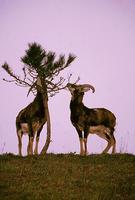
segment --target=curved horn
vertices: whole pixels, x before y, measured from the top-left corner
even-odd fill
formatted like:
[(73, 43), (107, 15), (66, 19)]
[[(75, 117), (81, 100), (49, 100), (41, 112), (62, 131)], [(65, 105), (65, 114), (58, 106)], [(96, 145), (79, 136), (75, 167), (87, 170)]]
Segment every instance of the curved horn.
[(93, 86), (89, 84), (82, 84), (84, 85), (79, 85), (80, 88), (85, 92), (89, 91), (91, 89), (94, 94), (95, 90), (94, 86)]

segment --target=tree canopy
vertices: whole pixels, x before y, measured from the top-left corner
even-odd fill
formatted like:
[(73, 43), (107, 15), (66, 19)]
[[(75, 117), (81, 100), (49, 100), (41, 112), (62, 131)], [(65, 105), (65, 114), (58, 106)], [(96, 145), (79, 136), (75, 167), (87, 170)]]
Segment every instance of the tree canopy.
[(63, 88), (63, 84), (66, 80), (62, 77), (60, 77), (57, 81), (53, 79), (59, 75), (61, 71), (68, 67), (74, 60), (77, 57), (72, 54), (69, 54), (68, 58), (66, 60), (65, 55), (60, 55), (56, 60), (56, 53), (51, 51), (47, 51), (43, 49), (41, 45), (34, 42), (35, 43), (30, 43), (28, 44), (28, 48), (25, 52), (25, 55), (21, 58), (21, 62), (25, 65), (22, 69), (23, 73), (23, 77), (17, 75), (13, 73), (12, 68), (10, 68), (6, 61), (2, 67), (12, 78), (11, 80), (3, 80), (10, 82), (15, 82), (17, 85), (25, 87), (25, 86), (30, 88), (28, 92), (32, 91), (34, 94), (36, 91), (36, 85), (38, 77), (42, 80), (42, 84), (44, 80), (44, 82), (46, 86), (47, 92), (50, 96), (53, 96)]

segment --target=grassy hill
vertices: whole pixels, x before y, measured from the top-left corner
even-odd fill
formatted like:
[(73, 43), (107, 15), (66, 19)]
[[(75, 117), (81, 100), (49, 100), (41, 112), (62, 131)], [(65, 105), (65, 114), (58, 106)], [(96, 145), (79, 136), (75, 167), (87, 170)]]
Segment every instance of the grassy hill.
[(5, 200), (42, 200), (88, 200), (135, 200), (135, 156), (128, 154), (118, 154), (112, 155), (106, 154), (98, 155), (82, 156), (71, 154), (48, 154), (45, 156), (33, 156), (21, 157), (10, 154), (6, 154), (4, 155), (0, 155), (0, 199)]

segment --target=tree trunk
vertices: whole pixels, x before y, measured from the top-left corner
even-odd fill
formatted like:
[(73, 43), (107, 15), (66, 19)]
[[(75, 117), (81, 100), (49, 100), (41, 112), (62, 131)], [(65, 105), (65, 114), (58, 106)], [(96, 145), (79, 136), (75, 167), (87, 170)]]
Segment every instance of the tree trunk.
[(41, 152), (41, 154), (46, 154), (47, 151), (50, 143), (51, 141), (51, 123), (49, 111), (48, 104), (48, 95), (47, 94), (46, 87), (44, 87), (46, 92), (44, 94), (44, 102), (45, 114), (47, 122), (47, 135), (45, 144)]

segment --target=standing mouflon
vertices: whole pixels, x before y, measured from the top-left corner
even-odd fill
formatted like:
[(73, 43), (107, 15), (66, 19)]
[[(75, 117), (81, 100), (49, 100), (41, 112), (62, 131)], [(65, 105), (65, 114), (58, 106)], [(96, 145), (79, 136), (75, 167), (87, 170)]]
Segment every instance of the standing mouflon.
[[(73, 125), (76, 129), (78, 133), (80, 141), (80, 154), (85, 156), (88, 152), (87, 151), (87, 140), (89, 133), (93, 134), (97, 134), (100, 137), (104, 139), (108, 142), (107, 146), (104, 150), (103, 153), (107, 153), (112, 146), (112, 153), (115, 153), (116, 142), (113, 134), (115, 129), (114, 128), (116, 124), (116, 118), (112, 112), (104, 108), (93, 108), (95, 109), (88, 108), (82, 103), (83, 99), (84, 93), (92, 89), (93, 93), (95, 91), (94, 87), (88, 84), (79, 85), (73, 84), (68, 83), (67, 86), (72, 95), (70, 104), (71, 116), (71, 121)], [(82, 133), (82, 132), (84, 132), (84, 137)]]
[(34, 153), (37, 154), (38, 154), (38, 146), (40, 133), (43, 127), (46, 122), (45, 110), (44, 105), (44, 100), (42, 92), (39, 91), (41, 90), (37, 90), (37, 94), (33, 102), (28, 105), (27, 107), (20, 111), (16, 118), (16, 125), (18, 140), (19, 144), (18, 142), (19, 155), (22, 155), (22, 138), (23, 134), (28, 134), (29, 138), (29, 140), (27, 150), (27, 154), (33, 154), (33, 144), (35, 133), (36, 135), (36, 143)]

